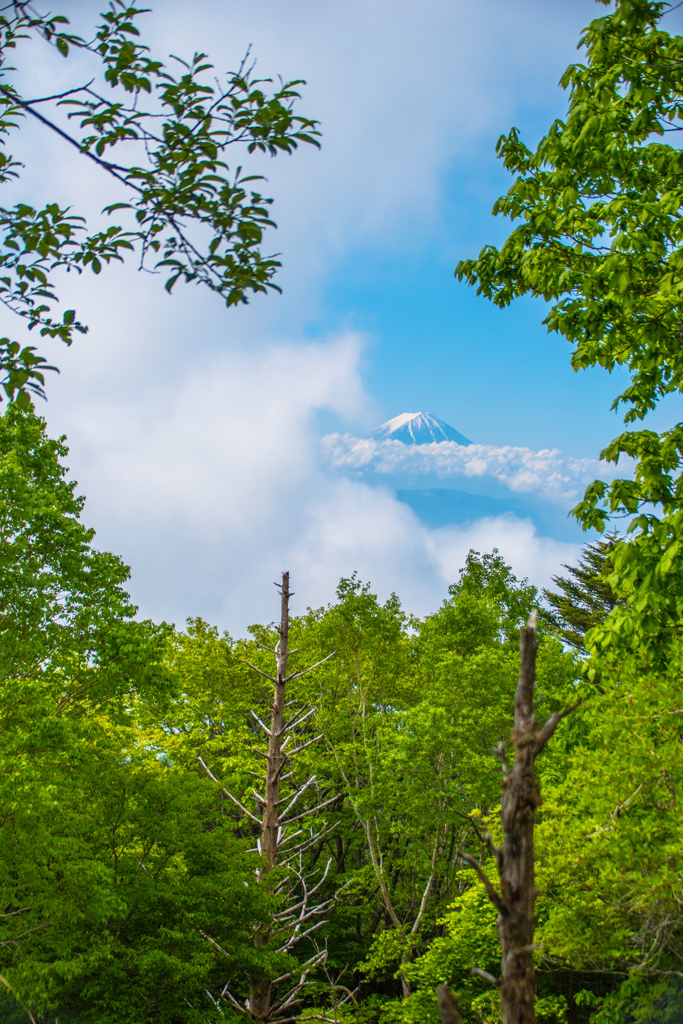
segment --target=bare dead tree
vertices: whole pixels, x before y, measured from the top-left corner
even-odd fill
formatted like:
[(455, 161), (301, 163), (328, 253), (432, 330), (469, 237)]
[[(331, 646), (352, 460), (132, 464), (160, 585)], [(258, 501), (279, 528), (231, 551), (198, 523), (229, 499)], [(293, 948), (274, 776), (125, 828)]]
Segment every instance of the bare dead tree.
[[(462, 853), (462, 859), (474, 869), (484, 886), (489, 899), (498, 911), (497, 925), (501, 948), (501, 973), (499, 979), (475, 966), (471, 971), (499, 989), (503, 1024), (535, 1024), (534, 909), (536, 894), (534, 875), (534, 824), (536, 808), (542, 803), (534, 762), (554, 733), (562, 719), (578, 707), (579, 701), (551, 715), (542, 727), (537, 726), (534, 710), (534, 696), (538, 642), (536, 636), (536, 610), (520, 633), (520, 673), (515, 698), (515, 716), (511, 737), (514, 750), (514, 765), (509, 766), (502, 743), (495, 749), (503, 770), (501, 808), (503, 846), (495, 846), (489, 833), (484, 835), (485, 842), (496, 863), (499, 887), (494, 886), (481, 863), (469, 854)], [(455, 997), (445, 986), (440, 986), (438, 997), (443, 1024), (460, 1024), (460, 1014)]]
[[(304, 938), (310, 938), (326, 921), (323, 916), (334, 903), (334, 898), (316, 902), (329, 872), (331, 857), (316, 879), (312, 880), (305, 872), (304, 853), (331, 831), (324, 823), (317, 831), (305, 828), (305, 820), (320, 813), (339, 799), (337, 794), (300, 810), (296, 806), (304, 794), (315, 790), (317, 778), (313, 775), (299, 786), (294, 780), (295, 770), (283, 771), (297, 754), (322, 739), (322, 733), (289, 748), (298, 730), (313, 717), (318, 708), (286, 699), (287, 685), (317, 668), (332, 657), (334, 652), (308, 668), (289, 673), (288, 660), (296, 651), (289, 650), (289, 572), (284, 572), (279, 587), (281, 594), (281, 613), (278, 645), (273, 649), (265, 648), (276, 657), (276, 674), (272, 675), (247, 662), (248, 666), (274, 684), (269, 726), (252, 710), (251, 714), (268, 740), (267, 752), (257, 751), (266, 761), (266, 775), (258, 775), (263, 783), (263, 793), (252, 790), (258, 813), (253, 813), (233, 794), (221, 786), (224, 793), (261, 831), (254, 850), (262, 854), (262, 863), (256, 872), (257, 880), (262, 883), (275, 868), (285, 868), (286, 876), (275, 885), (273, 892), (284, 896), (284, 908), (266, 922), (254, 925), (254, 943), (258, 947), (278, 941), (277, 952), (288, 953)], [(233, 1008), (261, 1024), (285, 1024), (297, 1018), (296, 1008), (311, 971), (325, 962), (327, 950), (318, 948), (301, 966), (295, 978), (289, 972), (277, 978), (265, 976), (252, 980), (248, 999), (241, 1005), (226, 985), (220, 994)], [(273, 988), (288, 981), (290, 987), (275, 999)], [(199, 761), (209, 776), (220, 786), (219, 781), (200, 756)], [(287, 721), (284, 716), (291, 707)]]

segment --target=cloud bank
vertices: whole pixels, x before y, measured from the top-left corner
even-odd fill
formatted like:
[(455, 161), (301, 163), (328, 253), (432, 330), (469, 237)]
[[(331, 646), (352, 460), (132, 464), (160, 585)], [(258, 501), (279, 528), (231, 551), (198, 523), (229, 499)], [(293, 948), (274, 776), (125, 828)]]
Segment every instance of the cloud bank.
[(407, 445), (399, 441), (361, 438), (348, 434), (332, 433), (322, 439), (324, 457), (328, 464), (338, 470), (382, 476), (401, 474), (413, 476), (432, 474), (444, 480), (483, 478), (488, 477), (518, 493), (530, 493), (549, 501), (566, 504), (578, 498), (587, 483), (612, 471), (605, 464), (595, 459), (569, 457), (556, 449), (533, 450), (523, 447), (478, 445), (462, 446), (453, 442)]

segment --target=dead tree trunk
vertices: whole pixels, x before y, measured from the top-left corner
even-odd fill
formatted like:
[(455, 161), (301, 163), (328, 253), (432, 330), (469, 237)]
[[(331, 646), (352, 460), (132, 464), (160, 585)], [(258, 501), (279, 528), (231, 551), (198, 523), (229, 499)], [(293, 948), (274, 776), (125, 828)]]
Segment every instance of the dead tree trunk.
[[(501, 972), (499, 980), (475, 967), (472, 971), (500, 989), (502, 1024), (535, 1024), (534, 919), (534, 907), (536, 895), (534, 876), (534, 822), (536, 809), (542, 801), (535, 769), (535, 759), (546, 745), (562, 719), (578, 706), (578, 702), (552, 715), (541, 728), (537, 727), (534, 710), (535, 669), (538, 644), (536, 637), (536, 610), (527, 625), (520, 633), (520, 673), (515, 698), (515, 715), (511, 738), (514, 751), (514, 764), (510, 768), (502, 744), (496, 749), (503, 771), (501, 810), (503, 847), (496, 846), (487, 833), (484, 838), (496, 862), (499, 881), (499, 889), (493, 885), (481, 864), (470, 855), (463, 853), (463, 859), (474, 868), (484, 885), (489, 898), (498, 911), (497, 924), (501, 947)], [(452, 1018), (454, 1011), (446, 990), (440, 997), (443, 1021), (446, 1005)]]
[[(280, 587), (281, 595), (281, 612), (278, 645), (270, 652), (275, 655), (277, 673), (273, 676), (248, 663), (249, 667), (274, 684), (269, 727), (252, 711), (252, 715), (268, 739), (267, 753), (258, 751), (266, 761), (263, 796), (253, 788), (252, 793), (261, 811), (260, 816), (253, 814), (230, 791), (222, 790), (249, 819), (261, 827), (256, 849), (263, 857), (263, 864), (256, 871), (260, 883), (277, 867), (286, 867), (289, 874), (275, 889), (279, 892), (289, 891), (290, 903), (270, 921), (256, 925), (254, 933), (254, 946), (264, 946), (280, 934), (279, 952), (289, 951), (300, 941), (326, 923), (321, 917), (332, 905), (332, 899), (316, 904), (313, 898), (324, 883), (332, 859), (314, 884), (303, 873), (302, 854), (327, 834), (326, 826), (296, 842), (291, 841), (302, 834), (298, 823), (336, 802), (339, 796), (321, 800), (297, 813), (292, 813), (301, 796), (316, 784), (315, 775), (298, 787), (293, 781), (294, 771), (282, 772), (285, 767), (298, 752), (323, 738), (321, 733), (293, 749), (287, 746), (297, 730), (318, 710), (314, 707), (299, 706), (285, 722), (285, 711), (298, 702), (286, 699), (287, 684), (307, 674), (332, 657), (334, 652), (314, 665), (288, 674), (289, 649), (289, 572), (283, 572)], [(299, 978), (281, 998), (273, 999), (273, 986), (291, 979), (289, 973), (277, 979), (266, 976), (251, 981), (249, 999), (241, 1006), (226, 986), (220, 994), (231, 1006), (260, 1024), (295, 1020), (298, 998), (312, 969), (325, 961), (326, 950), (317, 952), (302, 965)], [(203, 768), (215, 782), (219, 781), (200, 757)], [(290, 833), (291, 824), (298, 830)]]
[[(262, 802), (262, 813), (260, 851), (265, 858), (264, 875), (271, 871), (277, 865), (278, 841), (278, 810), (282, 769), (286, 758), (282, 752), (282, 742), (289, 649), (289, 572), (282, 574), (281, 595), (281, 618), (278, 630), (280, 639), (276, 651), (276, 676), (271, 680), (275, 683), (271, 711), (264, 798)], [(269, 976), (254, 981), (250, 987), (249, 1012), (256, 1021), (264, 1022), (270, 1019), (272, 980)], [(269, 942), (272, 937), (272, 928), (261, 929), (254, 938), (257, 945)]]

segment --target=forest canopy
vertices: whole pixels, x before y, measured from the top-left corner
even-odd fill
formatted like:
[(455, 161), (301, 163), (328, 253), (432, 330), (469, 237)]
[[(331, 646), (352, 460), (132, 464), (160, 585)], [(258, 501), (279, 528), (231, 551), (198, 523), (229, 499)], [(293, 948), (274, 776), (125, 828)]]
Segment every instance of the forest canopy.
[[(118, 559), (96, 551), (63, 466), (64, 443), (49, 440), (42, 421), (11, 406), (0, 422), (3, 616), (1, 626), (3, 744), (0, 799), (1, 975), (37, 1020), (139, 1022), (236, 1020), (246, 997), (255, 977), (273, 982), (272, 1015), (302, 973), (306, 980), (289, 1012), (297, 1017), (438, 1023), (435, 987), (445, 981), (457, 992), (466, 1021), (496, 1020), (496, 993), (469, 969), (497, 972), (495, 915), (465, 855), (487, 862), (486, 829), (496, 836), (501, 778), (493, 747), (509, 742), (519, 658), (517, 632), (541, 597), (527, 580), (518, 580), (498, 552), (471, 553), (441, 608), (420, 621), (405, 614), (396, 595), (383, 602), (355, 576), (341, 580), (334, 603), (290, 618), (290, 701), (293, 744), (287, 785), (296, 796), (296, 858), (266, 874), (258, 847), (261, 774), (272, 698), (269, 676), (278, 635), (272, 622), (253, 626), (247, 638), (236, 640), (197, 618), (182, 631), (137, 620), (123, 588), (128, 572)], [(582, 695), (585, 701), (562, 726), (539, 761), (543, 803), (538, 813), (537, 1012), (541, 1020), (615, 1020), (625, 1007), (677, 1006), (681, 827), (675, 792), (681, 769), (679, 659), (664, 677), (603, 666), (597, 686), (553, 610), (570, 590), (571, 577), (557, 577), (558, 592), (539, 622), (538, 713), (540, 720)], [(587, 551), (582, 580), (586, 593), (602, 594), (610, 567)], [(304, 885), (316, 894), (305, 906), (321, 914), (297, 925)], [(19, 1011), (9, 991), (1, 1005), (8, 1021)], [(282, 941), (298, 929), (302, 941)]]

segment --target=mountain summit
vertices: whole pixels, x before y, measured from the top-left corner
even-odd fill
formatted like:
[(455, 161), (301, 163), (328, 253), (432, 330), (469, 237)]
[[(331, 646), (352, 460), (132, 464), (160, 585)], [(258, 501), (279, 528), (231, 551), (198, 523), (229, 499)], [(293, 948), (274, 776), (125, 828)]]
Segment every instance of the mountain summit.
[(407, 444), (426, 444), (436, 442), (451, 441), (463, 446), (467, 446), (473, 443), (452, 427), (429, 412), (419, 412), (415, 413), (404, 413), (391, 419), (374, 430), (368, 437), (379, 440), (397, 440)]

